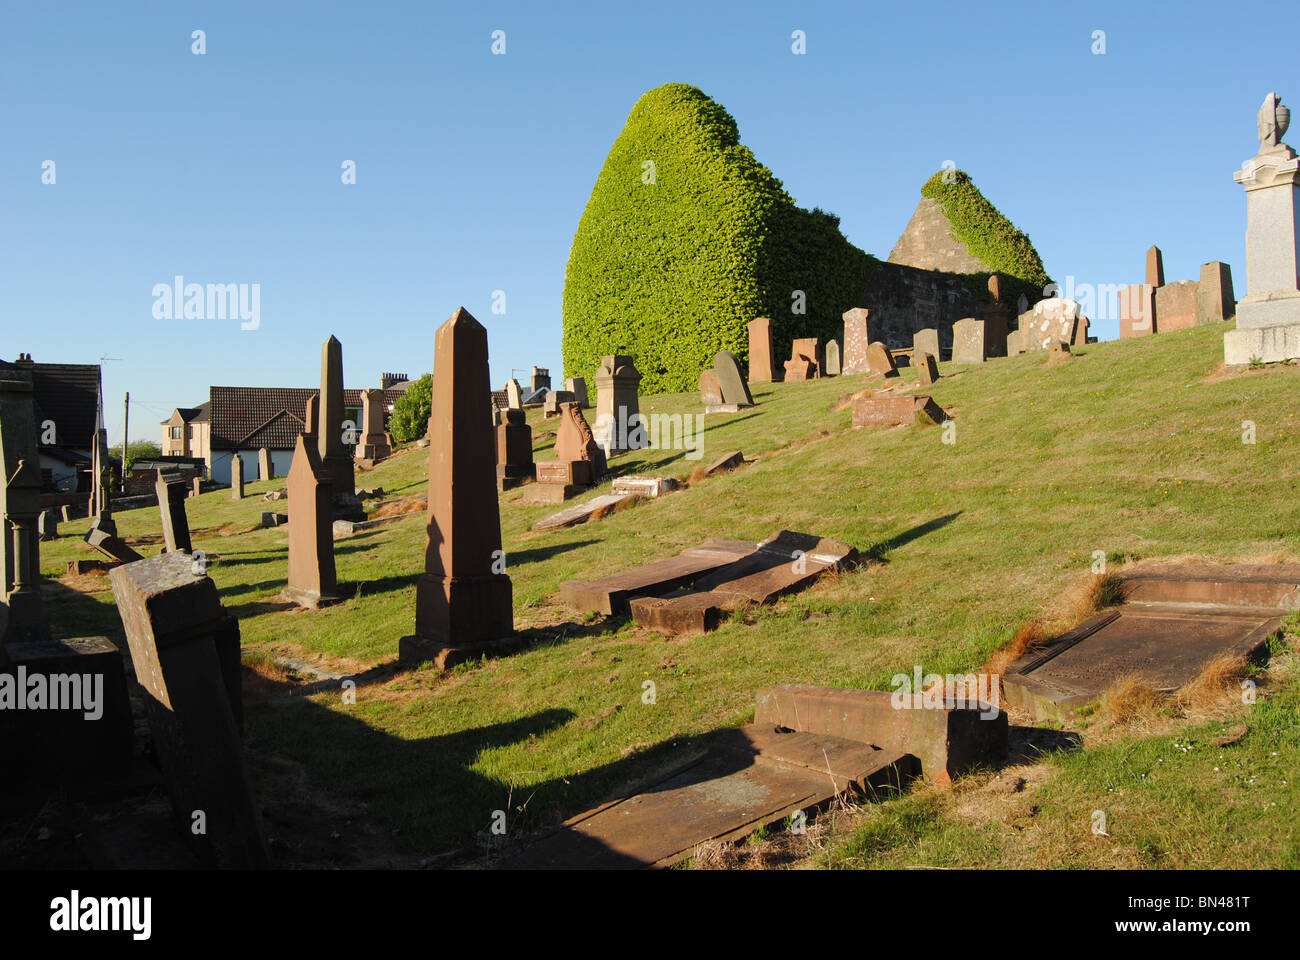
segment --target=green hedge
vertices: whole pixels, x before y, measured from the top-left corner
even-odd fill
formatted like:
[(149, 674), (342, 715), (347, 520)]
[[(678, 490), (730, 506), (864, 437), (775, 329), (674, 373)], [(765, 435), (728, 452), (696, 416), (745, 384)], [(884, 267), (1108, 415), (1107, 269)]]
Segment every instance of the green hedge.
[(952, 182), (944, 183), (945, 170), (936, 173), (922, 186), (921, 195), (939, 202), (951, 224), (954, 237), (966, 246), (970, 254), (989, 266), (989, 272), (969, 275), (968, 286), (978, 298), (988, 301), (987, 278), (994, 273), (1000, 275), (1002, 300), (1014, 302), (1023, 292), (1032, 304), (1042, 298), (1044, 288), (1050, 281), (1039, 255), (1027, 235), (1017, 228), (986, 199), (963, 170), (947, 171)]
[(409, 442), (424, 437), (427, 432), (429, 418), (431, 414), (431, 393), (432, 379), (430, 374), (425, 374), (409, 386), (395, 402), (388, 421), (388, 431), (396, 442), (401, 443)]
[[(719, 349), (747, 358), (747, 323), (758, 315), (773, 318), (778, 359), (788, 353), (789, 340), (797, 335), (827, 337), (840, 332), (843, 311), (862, 302), (874, 260), (844, 239), (834, 215), (798, 208), (777, 179), (740, 143), (736, 123), (726, 110), (693, 86), (672, 83), (647, 92), (636, 103), (604, 163), (575, 234), (566, 273), (563, 301), (563, 375), (593, 378), (604, 354), (631, 354), (642, 376), (641, 392), (692, 391)], [(794, 290), (805, 291), (806, 314), (791, 313)], [(646, 183), (646, 160), (654, 163), (654, 183)]]

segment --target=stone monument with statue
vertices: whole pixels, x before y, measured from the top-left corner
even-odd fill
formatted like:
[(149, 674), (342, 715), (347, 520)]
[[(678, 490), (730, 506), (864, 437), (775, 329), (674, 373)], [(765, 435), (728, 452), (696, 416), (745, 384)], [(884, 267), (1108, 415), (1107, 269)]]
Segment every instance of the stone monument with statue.
[(1300, 275), (1297, 252), (1296, 219), (1300, 164), (1295, 151), (1281, 140), (1289, 125), (1290, 113), (1275, 93), (1268, 93), (1258, 114), (1259, 152), (1236, 172), (1233, 178), (1245, 188), (1247, 200), (1247, 293), (1237, 304), (1237, 327), (1224, 335), (1226, 365), (1243, 365), (1258, 361), (1275, 362), (1300, 357)]

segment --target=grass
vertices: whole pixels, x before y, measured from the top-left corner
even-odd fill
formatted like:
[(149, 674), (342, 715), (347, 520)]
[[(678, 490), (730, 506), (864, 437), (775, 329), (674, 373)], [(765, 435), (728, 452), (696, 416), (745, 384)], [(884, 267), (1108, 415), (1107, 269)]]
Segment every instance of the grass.
[[(1041, 352), (960, 369), (944, 363), (931, 395), (955, 419), (955, 444), (935, 425), (853, 431), (836, 401), (872, 383), (862, 376), (756, 387), (754, 410), (704, 418), (703, 456), (689, 460), (681, 450), (645, 451), (614, 459), (615, 471), (691, 477), (693, 470), (736, 448), (758, 461), (574, 528), (533, 535), (529, 526), (555, 508), (523, 505), (519, 490), (501, 496), (502, 532), (513, 586), (516, 626), (534, 642), (530, 650), (441, 674), (425, 669), (359, 681), (354, 705), (330, 688), (282, 705), (249, 704), (249, 748), (300, 762), (318, 789), (364, 806), (407, 851), (425, 853), (480, 843), (495, 810), (506, 810), (510, 834), (560, 820), (711, 731), (751, 719), (756, 688), (781, 681), (885, 689), (896, 672), (964, 673), (980, 668), (1013, 642), (1026, 650), (1089, 605), (1114, 599), (1090, 572), (1096, 550), (1110, 562), (1196, 556), (1227, 561), (1300, 557), (1300, 502), (1293, 494), (1300, 437), (1294, 402), (1298, 370), (1283, 365), (1226, 376), (1221, 370), (1223, 324), (1138, 340), (1090, 345), (1051, 367)], [(1036, 765), (1053, 776), (1034, 790), (1036, 843), (1022, 848), (996, 840), (1001, 826), (973, 827), (959, 816), (965, 788), (942, 794), (926, 789), (868, 808), (869, 823), (815, 861), (839, 865), (1298, 865), (1295, 810), (1283, 788), (1258, 789), (1201, 779), (1200, 754), (1173, 755), (1170, 736), (1098, 744)], [(357, 675), (395, 659), (398, 638), (414, 630), (414, 583), (423, 569), (423, 518), (408, 517), (335, 542), (344, 604), (308, 614), (275, 602), (285, 576), (286, 528), (221, 536), (287, 504), (260, 500), (274, 482), (253, 482), (241, 503), (219, 490), (187, 502), (196, 548), (206, 550), (224, 604), (239, 616), (246, 657), (263, 664), (288, 656)], [(589, 618), (555, 603), (558, 584), (624, 569), (714, 537), (762, 539), (781, 527), (848, 541), (874, 561), (770, 607), (746, 611), (706, 637), (671, 641), (619, 618)], [(46, 585), (56, 633), (121, 637), (105, 577)], [(1271, 698), (1255, 708), (1271, 720), (1232, 750), (1265, 768), (1300, 768), (1300, 747)], [(386, 498), (424, 494), (424, 451), (411, 451), (358, 476), (357, 487), (383, 486)], [(41, 545), (43, 573), (58, 579), (89, 523), (63, 524), (61, 540)], [(1076, 831), (1103, 799), (1111, 801), (1112, 843), (1049, 843)], [(697, 413), (697, 395), (642, 397), (643, 413)], [(124, 536), (158, 534), (157, 510), (118, 514)], [(1292, 820), (1240, 803), (1247, 797), (1285, 803)], [(646, 679), (657, 685), (654, 705), (641, 702)], [(1255, 423), (1256, 443), (1243, 444), (1243, 420)], [(555, 427), (532, 411), (535, 436)], [(1001, 799), (992, 806), (1014, 812), (1019, 793)], [(1294, 706), (1296, 691), (1288, 686), (1274, 697)], [(538, 438), (537, 456), (550, 457), (551, 440)], [(916, 371), (904, 367), (902, 390), (915, 383)], [(1192, 822), (1215, 825), (1197, 840)]]

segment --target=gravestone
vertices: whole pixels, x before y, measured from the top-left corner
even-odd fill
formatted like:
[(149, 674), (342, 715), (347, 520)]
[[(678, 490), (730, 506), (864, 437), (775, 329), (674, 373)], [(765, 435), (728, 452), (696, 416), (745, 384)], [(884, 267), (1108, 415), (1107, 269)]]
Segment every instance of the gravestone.
[(1155, 312), (1159, 320), (1159, 332), (1164, 333), (1194, 327), (1197, 321), (1198, 285), (1195, 281), (1177, 281), (1161, 286), (1155, 290)]
[(317, 445), (319, 434), (319, 393), (314, 393), (308, 399), (305, 409), (303, 435), (310, 438), (313, 446)]
[(579, 377), (565, 379), (565, 389), (574, 395), (574, 399), (583, 410), (590, 406), (586, 387), (585, 378)]
[(231, 500), (241, 500), (244, 496), (244, 480), (243, 459), (237, 450), (232, 457), (231, 468)]
[(556, 459), (536, 462), (536, 483), (528, 487), (525, 493), (525, 501), (537, 503), (552, 503), (566, 500), (599, 481), (606, 468), (605, 453), (598, 444), (577, 403), (569, 402), (561, 406), (561, 419), (554, 448)]
[(865, 308), (854, 308), (845, 312), (842, 316), (844, 327), (843, 333), (842, 372), (845, 376), (870, 372), (867, 355), (867, 351), (870, 343), (869, 318), (869, 310)]
[[(487, 332), (462, 306), (436, 331), (432, 407), (429, 428), (430, 444), (425, 572), (416, 588), (416, 634), (401, 638), (398, 655), (404, 663), (430, 661), (442, 669), (506, 646), (514, 635), (511, 579), (506, 575), (497, 492), (492, 481), (494, 470), (488, 411), (480, 400), (490, 391)], [(563, 409), (578, 411), (576, 402)]]
[(754, 541), (723, 540), (713, 539), (673, 556), (591, 581), (568, 580), (560, 585), (560, 599), (577, 610), (601, 613), (608, 615), (627, 613), (629, 601), (634, 597), (664, 595), (692, 583), (700, 576), (723, 567), (753, 553), (758, 547)]
[(192, 488), (189, 495), (195, 497), (200, 496), (202, 492), (202, 478), (198, 476), (193, 477), (191, 482)]
[(839, 376), (841, 372), (841, 353), (838, 340), (832, 338), (827, 343), (825, 349), (825, 365), (824, 372), (827, 377)]
[(384, 416), (385, 396), (383, 391), (378, 389), (366, 389), (362, 394), (364, 432), (355, 452), (355, 458), (372, 464), (388, 457), (392, 452), (384, 426)]
[(1120, 337), (1124, 339), (1151, 335), (1156, 332), (1155, 288), (1145, 284), (1134, 284), (1121, 289), (1118, 296)]
[(61, 511), (61, 518), (63, 522), (70, 522), (76, 518), (76, 511), (73, 506), (64, 504), (60, 509)]
[(754, 406), (753, 399), (736, 357), (729, 351), (723, 350), (715, 356), (713, 371), (719, 387), (720, 395), (719, 404), (725, 406), (729, 412)]
[(59, 512), (52, 507), (41, 511), (38, 518), (38, 536), (40, 541), (50, 541), (58, 538)]
[(507, 407), (511, 409), (523, 410), (523, 401), (521, 388), (517, 380), (512, 378), (506, 383)]
[(184, 476), (178, 472), (165, 473), (159, 470), (155, 483), (155, 488), (161, 519), (165, 548), (168, 553), (177, 552), (192, 553), (192, 546), (185, 506), (185, 495)]
[(915, 357), (926, 352), (937, 359), (941, 357), (939, 334), (937, 328), (925, 328), (916, 332), (913, 336), (913, 352)]
[(1289, 126), (1290, 113), (1274, 92), (1268, 94), (1257, 116), (1260, 151), (1233, 176), (1246, 190), (1247, 208), (1246, 254), (1247, 293), (1236, 306), (1236, 329), (1225, 333), (1225, 362), (1232, 366), (1254, 361), (1273, 362), (1300, 357), (1300, 250), (1297, 246), (1296, 220), (1300, 197), (1300, 164), (1295, 151), (1281, 140)]
[(802, 381), (819, 378), (821, 374), (817, 338), (801, 338), (793, 340), (791, 359), (784, 362), (785, 382)]
[(1053, 340), (1059, 340), (1069, 343), (1074, 341), (1076, 328), (1081, 312), (1078, 302), (1069, 298), (1056, 297), (1040, 300), (1031, 310), (1021, 314), (1019, 318), (1019, 328), (1022, 332), (1021, 345), (1025, 351), (1047, 350)]
[(929, 395), (917, 394), (901, 394), (897, 395), (875, 395), (856, 397), (851, 404), (851, 425), (853, 429), (869, 427), (910, 425), (920, 422), (934, 424), (942, 423), (948, 417)]
[(887, 378), (898, 377), (899, 374), (892, 356), (886, 345), (878, 341), (869, 345), (867, 349), (867, 361), (869, 371), (873, 374), (880, 374)]
[(1147, 250), (1146, 260), (1145, 283), (1155, 289), (1165, 284), (1162, 256), (1162, 251), (1154, 245)]
[(0, 541), (0, 637), (0, 661), (3, 661), (3, 648), (12, 643), (47, 640), (49, 628), (39, 589), (40, 568), (38, 518), (41, 483), (32, 375), (29, 371), (10, 368), (0, 371)]
[(274, 479), (275, 477), (273, 462), (271, 457), (270, 452), (267, 448), (263, 447), (258, 449), (259, 479), (264, 481)]
[(702, 469), (703, 476), (708, 477), (722, 472), (726, 472), (736, 469), (742, 465), (744, 461), (743, 452), (738, 450), (730, 452)]
[(953, 342), (952, 363), (957, 364), (972, 364), (983, 363), (986, 358), (985, 322), (974, 318), (964, 318), (953, 324)]
[(1007, 341), (1007, 350), (1008, 356), (1016, 356), (1025, 352), (1022, 343), (1023, 334), (1019, 329), (1008, 332)]
[(534, 475), (532, 428), (527, 424), (523, 410), (502, 410), (503, 421), (496, 429), (496, 471), (498, 491), (512, 489), (532, 479)]
[(330, 475), (335, 519), (365, 520), (365, 515), (355, 494), (355, 477), (353, 460), (345, 448), (344, 431), (344, 385), (342, 351), (341, 343), (332, 335), (322, 346), (319, 432), (317, 436), (317, 449), (321, 465)]
[(723, 403), (721, 386), (716, 371), (711, 368), (703, 370), (699, 379), (699, 387), (701, 402), (706, 408), (719, 406)]
[(936, 382), (939, 378), (937, 362), (934, 356), (928, 353), (922, 353), (917, 356), (917, 364), (919, 376), (919, 383), (924, 386), (929, 386)]
[[(116, 606), (123, 623), (137, 680), (144, 691), (152, 742), (171, 797), (177, 824), (194, 853), (207, 865), (231, 869), (263, 868), (269, 860), (259, 815), (241, 753), (239, 690), (239, 630), (237, 621), (221, 607), (213, 580), (195, 571), (194, 561), (185, 554), (170, 553), (115, 568), (110, 574)], [(193, 829), (200, 822), (204, 831)]]
[(109, 488), (111, 480), (111, 460), (103, 430), (97, 432), (93, 442), (92, 457), (92, 497), (90, 511), (93, 518), (88, 535), (98, 531), (107, 536), (116, 536), (117, 530), (111, 515), (111, 505)]
[(598, 444), (605, 452), (606, 458), (649, 446), (649, 440), (639, 412), (638, 390), (641, 377), (630, 356), (610, 355), (604, 357), (596, 375), (597, 397), (597, 417), (592, 429)]
[(554, 390), (549, 389), (543, 402), (543, 417), (549, 419), (559, 416), (561, 404), (567, 402), (576, 402), (576, 395), (570, 391)]
[(339, 600), (333, 546), (333, 477), (321, 462), (317, 448), (305, 435), (299, 435), (288, 475), (288, 581), (280, 597), (308, 609), (313, 609)]
[(748, 359), (748, 383), (772, 382), (779, 379), (776, 368), (773, 341), (772, 323), (769, 318), (758, 317), (748, 323), (749, 354)]
[(1233, 288), (1231, 272), (1229, 265), (1218, 261), (1212, 261), (1202, 265), (1197, 290), (1196, 321), (1198, 325), (1222, 322), (1235, 318), (1236, 304)]

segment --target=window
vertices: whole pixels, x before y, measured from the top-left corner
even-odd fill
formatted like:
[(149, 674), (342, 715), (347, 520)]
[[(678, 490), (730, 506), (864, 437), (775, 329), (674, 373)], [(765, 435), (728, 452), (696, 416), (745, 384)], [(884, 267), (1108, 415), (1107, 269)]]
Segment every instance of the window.
[(182, 439), (182, 434), (183, 428), (179, 426), (173, 426), (171, 429), (171, 439)]

